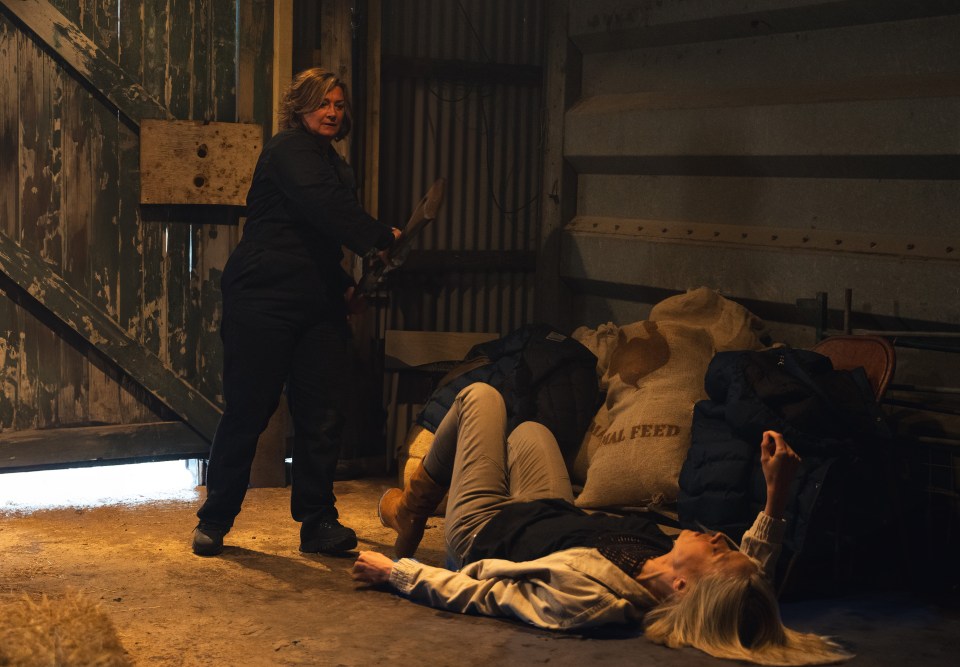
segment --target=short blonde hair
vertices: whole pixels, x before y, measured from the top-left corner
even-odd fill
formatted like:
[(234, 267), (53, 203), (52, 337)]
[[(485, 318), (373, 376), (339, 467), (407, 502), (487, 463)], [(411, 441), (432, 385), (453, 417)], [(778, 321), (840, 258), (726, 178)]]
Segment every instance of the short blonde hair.
[(830, 639), (819, 635), (794, 631), (783, 625), (777, 601), (770, 585), (759, 573), (746, 576), (730, 576), (722, 573), (709, 575), (699, 580), (684, 594), (674, 596), (648, 612), (644, 621), (646, 638), (672, 648), (691, 646), (718, 658), (741, 660), (766, 665), (817, 665), (843, 662), (853, 657)]
[(349, 134), (352, 124), (352, 113), (347, 85), (332, 72), (321, 67), (313, 67), (298, 73), (282, 95), (278, 110), (280, 129), (306, 128), (303, 122), (303, 116), (318, 109), (325, 98), (333, 88), (338, 87), (342, 90), (345, 104), (343, 121), (340, 130), (334, 139), (338, 141)]

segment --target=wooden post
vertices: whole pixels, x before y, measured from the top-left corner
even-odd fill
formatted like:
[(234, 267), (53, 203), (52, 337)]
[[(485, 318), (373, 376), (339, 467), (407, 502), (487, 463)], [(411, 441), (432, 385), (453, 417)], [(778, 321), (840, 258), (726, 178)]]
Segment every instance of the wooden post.
[(546, 3), (546, 31), (547, 41), (544, 89), (545, 107), (545, 137), (543, 167), (542, 219), (539, 242), (535, 283), (535, 317), (536, 321), (555, 322), (560, 328), (569, 328), (572, 324), (565, 321), (563, 303), (569, 301), (559, 277), (560, 239), (563, 228), (573, 214), (569, 209), (576, 200), (576, 176), (565, 162), (563, 155), (563, 133), (565, 113), (571, 97), (577, 93), (569, 78), (568, 71), (579, 69), (579, 63), (571, 64), (579, 55), (568, 39), (569, 8), (566, 3)]
[(273, 49), (272, 87), (273, 93), (272, 134), (276, 134), (279, 130), (277, 108), (282, 93), (290, 82), (292, 78), (292, 39), (293, 5), (292, 0), (274, 0)]

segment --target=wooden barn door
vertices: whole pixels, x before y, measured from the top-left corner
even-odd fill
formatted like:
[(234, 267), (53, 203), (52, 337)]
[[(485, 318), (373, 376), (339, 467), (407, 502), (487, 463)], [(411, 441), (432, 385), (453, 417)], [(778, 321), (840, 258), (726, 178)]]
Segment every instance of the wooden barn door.
[(143, 119), (269, 122), (269, 65), (271, 49), (272, 2), (219, 0), (0, 0), (0, 288), (6, 296), (0, 302), (0, 469), (28, 469), (85, 462), (177, 458), (205, 452), (220, 414), (219, 275), (239, 236), (236, 211), (218, 206), (140, 206), (139, 131)]

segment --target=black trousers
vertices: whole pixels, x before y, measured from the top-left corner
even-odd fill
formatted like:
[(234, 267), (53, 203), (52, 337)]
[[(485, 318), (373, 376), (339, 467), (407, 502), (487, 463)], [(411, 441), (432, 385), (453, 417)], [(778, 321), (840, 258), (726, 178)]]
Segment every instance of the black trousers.
[(278, 405), (285, 383), (294, 429), (291, 511), (294, 520), (312, 522), (337, 518), (333, 482), (340, 450), (344, 401), (348, 393), (348, 330), (345, 317), (322, 312), (314, 296), (259, 290), (238, 292), (227, 287), (228, 269), (224, 276), (224, 310), (220, 333), (224, 346), (223, 390), (226, 406), (212, 444), (207, 475), (207, 498), (197, 514), (202, 522), (230, 528), (241, 507), (248, 485), (257, 442)]

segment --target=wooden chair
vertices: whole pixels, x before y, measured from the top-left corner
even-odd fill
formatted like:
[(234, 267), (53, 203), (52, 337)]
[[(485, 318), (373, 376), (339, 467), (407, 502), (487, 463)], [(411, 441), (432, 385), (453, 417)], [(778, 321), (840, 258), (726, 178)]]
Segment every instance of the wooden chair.
[(896, 367), (896, 357), (894, 348), (888, 339), (879, 336), (861, 335), (839, 335), (826, 338), (812, 348), (812, 350), (829, 358), (836, 370), (851, 370), (863, 367), (878, 402), (883, 398)]

